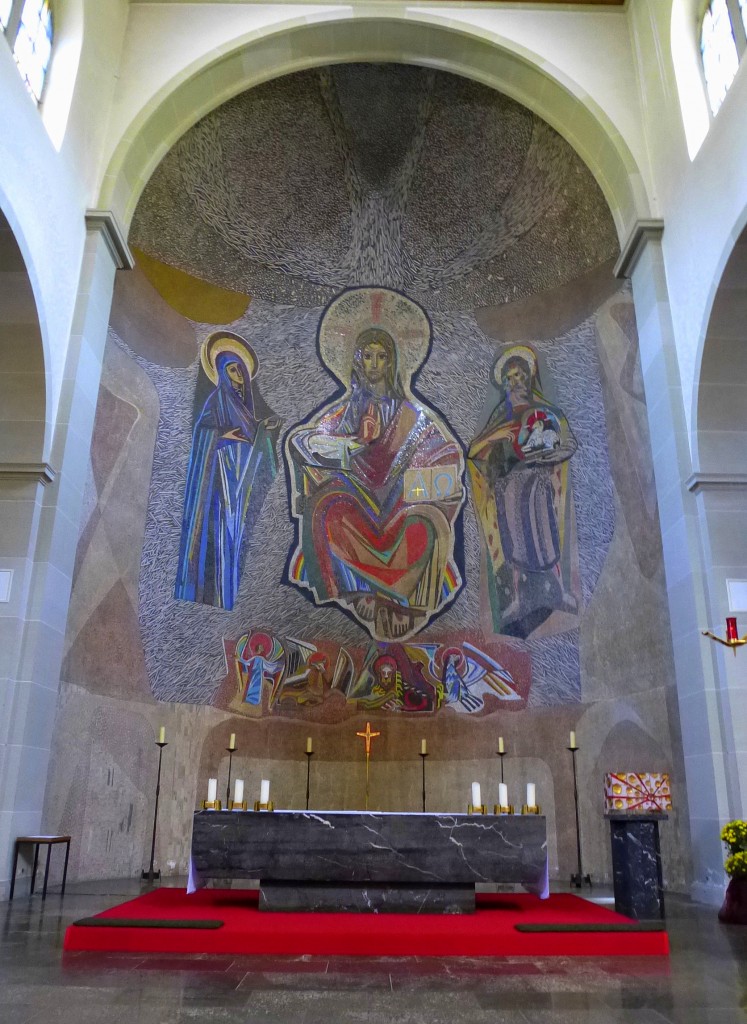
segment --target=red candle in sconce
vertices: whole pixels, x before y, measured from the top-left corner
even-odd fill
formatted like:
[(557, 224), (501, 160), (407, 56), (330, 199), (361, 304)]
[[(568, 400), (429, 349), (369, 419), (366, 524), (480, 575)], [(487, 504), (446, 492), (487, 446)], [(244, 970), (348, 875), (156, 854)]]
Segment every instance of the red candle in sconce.
[(736, 617), (726, 617), (726, 638), (728, 642), (734, 641), (738, 640), (737, 621)]

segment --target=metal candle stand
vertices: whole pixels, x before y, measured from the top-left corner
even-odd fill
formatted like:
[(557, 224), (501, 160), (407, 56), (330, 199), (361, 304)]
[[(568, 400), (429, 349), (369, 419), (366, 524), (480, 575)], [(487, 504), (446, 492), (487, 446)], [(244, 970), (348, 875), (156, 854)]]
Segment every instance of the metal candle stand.
[(229, 745), (229, 747), (225, 748), (229, 755), (228, 777), (226, 795), (226, 807), (230, 809), (232, 804), (230, 793), (232, 769), (232, 758), (236, 748)]
[(422, 763), (422, 812), (425, 813), (426, 809), (426, 785), (425, 762), (428, 756), (427, 752), (421, 752), (420, 755)]
[(575, 815), (577, 854), (577, 872), (572, 874), (570, 882), (571, 886), (580, 889), (587, 883), (591, 889), (592, 885), (591, 875), (583, 873), (580, 833), (579, 807), (577, 777), (576, 756), (579, 746), (567, 746), (572, 755), (573, 781), (573, 787)]
[(155, 871), (154, 866), (157, 826), (162, 760), (163, 748), (168, 744), (164, 741), (156, 741), (156, 744), (159, 748), (159, 754), (157, 778), (153, 824), (150, 862), (148, 871), (142, 871), (142, 878), (147, 878), (151, 884), (155, 879), (160, 879), (161, 875), (160, 869)]
[(306, 810), (309, 810), (310, 790), (310, 770), (311, 760), (313, 756), (313, 751), (306, 751), (307, 763), (306, 795)]

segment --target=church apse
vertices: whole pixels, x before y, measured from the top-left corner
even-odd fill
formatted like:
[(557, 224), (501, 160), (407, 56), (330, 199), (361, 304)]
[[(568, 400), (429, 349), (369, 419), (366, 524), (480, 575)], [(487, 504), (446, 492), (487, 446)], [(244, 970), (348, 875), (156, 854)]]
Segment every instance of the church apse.
[[(503, 735), (518, 760), (546, 759), (548, 773), (563, 779), (566, 730), (593, 721), (603, 737), (619, 718), (637, 714), (674, 763), (665, 690), (672, 677), (655, 498), (630, 292), (610, 273), (619, 247), (610, 212), (589, 170), (562, 137), (525, 107), (482, 85), (422, 67), (360, 64), (311, 69), (265, 83), (223, 104), (187, 131), (163, 160), (142, 193), (129, 236), (139, 266), (117, 275), (67, 633), (61, 711), (72, 752), (76, 713), (87, 703), (121, 702), (154, 720), (167, 709), (186, 731), (166, 748), (188, 780), (203, 751), (224, 749), (212, 731), (238, 732), (242, 750), (288, 762), (286, 780), (295, 779), (307, 734), (330, 761), (356, 758), (355, 731), (370, 718), (383, 733), (377, 751), (392, 764), (416, 757), (420, 735), (428, 737), (430, 769), (445, 809), (464, 805), (456, 790), (456, 763), (494, 779), (497, 734)], [(334, 770), (319, 797), (332, 807), (350, 805), (353, 772)], [(59, 752), (60, 786), (76, 769), (65, 748)], [(402, 810), (410, 796), (394, 787), (391, 804)]]

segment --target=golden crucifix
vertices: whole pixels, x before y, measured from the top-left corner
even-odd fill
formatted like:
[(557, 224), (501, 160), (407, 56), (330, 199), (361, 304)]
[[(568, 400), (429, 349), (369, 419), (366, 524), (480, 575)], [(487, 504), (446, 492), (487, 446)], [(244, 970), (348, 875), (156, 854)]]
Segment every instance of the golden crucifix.
[(381, 732), (372, 732), (370, 722), (366, 722), (366, 731), (356, 733), (357, 736), (365, 739), (366, 775), (365, 802), (365, 809), (368, 810), (369, 798), (369, 767), (371, 748), (371, 740), (376, 737), (380, 736)]

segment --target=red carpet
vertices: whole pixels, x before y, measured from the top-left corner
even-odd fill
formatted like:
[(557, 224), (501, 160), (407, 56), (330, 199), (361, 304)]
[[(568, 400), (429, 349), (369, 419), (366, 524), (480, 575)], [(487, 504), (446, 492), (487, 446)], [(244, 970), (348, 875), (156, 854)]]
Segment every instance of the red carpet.
[(65, 933), (64, 950), (196, 954), (232, 954), (404, 956), (587, 956), (668, 955), (669, 947), (666, 932), (570, 932), (528, 933), (515, 930), (518, 923), (552, 924), (630, 923), (628, 919), (574, 895), (560, 894), (543, 901), (532, 895), (478, 894), (475, 915), (437, 915), (322, 913), (274, 913), (258, 911), (256, 890), (202, 890), (189, 896), (182, 889), (162, 888), (107, 910), (97, 917), (180, 920), (221, 919), (225, 925), (215, 930), (117, 927), (88, 927), (71, 925)]

